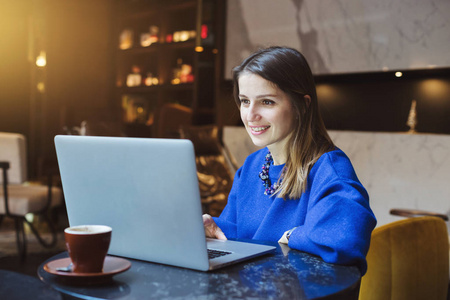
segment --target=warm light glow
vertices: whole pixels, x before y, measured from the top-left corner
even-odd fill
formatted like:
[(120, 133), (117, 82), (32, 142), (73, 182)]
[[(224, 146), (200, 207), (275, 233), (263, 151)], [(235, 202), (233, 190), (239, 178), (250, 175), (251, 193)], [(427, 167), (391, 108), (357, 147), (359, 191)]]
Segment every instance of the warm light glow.
[(338, 95), (339, 97), (339, 92), (336, 88), (331, 85), (325, 84), (318, 84), (316, 87), (317, 95), (321, 102), (327, 103), (328, 102), (334, 102)]
[(402, 75), (402, 72), (396, 72), (395, 75), (397, 77), (402, 77), (403, 73)]
[(195, 51), (198, 52), (203, 52), (204, 48), (200, 46), (196, 46), (198, 47), (195, 47)]
[(214, 54), (218, 54), (219, 50), (218, 52), (218, 48), (217, 50), (216, 48), (212, 50), (213, 55)]
[(419, 88), (420, 96), (424, 98), (429, 99), (440, 100), (438, 99), (444, 100), (449, 93), (450, 95), (450, 89), (448, 85), (447, 85), (445, 81), (438, 79), (430, 79), (422, 81), (419, 85)]
[(37, 87), (37, 89), (40, 93), (44, 93), (45, 91), (45, 84), (43, 82), (39, 82), (36, 87)]
[(208, 36), (208, 26), (204, 24), (201, 27), (201, 37), (202, 39), (206, 39)]
[(38, 57), (37, 55), (36, 61), (36, 65), (39, 67), (45, 67), (46, 65), (46, 55), (45, 51), (41, 51), (39, 55)]
[(181, 42), (186, 41), (188, 40), (190, 36), (189, 37), (189, 32), (187, 31), (181, 31), (180, 34), (179, 39)]

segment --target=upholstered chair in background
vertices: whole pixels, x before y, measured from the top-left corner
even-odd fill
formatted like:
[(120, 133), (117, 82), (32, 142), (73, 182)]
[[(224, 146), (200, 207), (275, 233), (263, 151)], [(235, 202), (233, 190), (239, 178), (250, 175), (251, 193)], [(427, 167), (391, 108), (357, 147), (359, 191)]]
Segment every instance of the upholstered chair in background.
[(154, 137), (161, 138), (180, 138), (179, 131), (182, 126), (189, 126), (192, 124), (192, 120), (193, 112), (191, 108), (179, 104), (171, 103), (167, 103), (162, 106), (156, 118), (156, 125), (154, 133)]
[(367, 256), (368, 272), (362, 277), (359, 300), (383, 300), (387, 299), (396, 300), (406, 299), (404, 300), (424, 299), (443, 300), (447, 299), (447, 295), (449, 280), (449, 249), (447, 228), (443, 218), (431, 216), (404, 219), (381, 226), (373, 230), (370, 248)]
[[(26, 255), (26, 235), (24, 227), (25, 222), (29, 226), (32, 232), (44, 247), (53, 247), (56, 243), (56, 231), (48, 215), (49, 209), (62, 203), (62, 192), (60, 188), (52, 186), (52, 181), (50, 177), (47, 184), (43, 184), (27, 182), (27, 168), (26, 139), (22, 134), (0, 132), (0, 171), (1, 169), (0, 182), (1, 186), (0, 193), (0, 225), (5, 217), (14, 219), (16, 229), (17, 241), (17, 245), (20, 257), (24, 259)], [(43, 238), (36, 227), (26, 216), (30, 214), (36, 216), (45, 223), (50, 231), (51, 236), (49, 241)]]

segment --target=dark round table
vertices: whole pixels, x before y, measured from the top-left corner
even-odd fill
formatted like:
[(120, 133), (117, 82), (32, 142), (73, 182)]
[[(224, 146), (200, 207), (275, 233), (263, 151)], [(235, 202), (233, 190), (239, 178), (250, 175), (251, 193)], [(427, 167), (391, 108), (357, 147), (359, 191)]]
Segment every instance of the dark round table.
[(64, 258), (68, 256), (66, 252), (57, 255), (42, 263), (38, 270), (38, 275), (41, 280), (58, 291), (67, 299), (125, 299), (129, 300), (154, 299), (317, 299), (358, 299), (361, 274), (357, 267), (329, 264), (317, 257), (306, 253), (290, 249), (286, 246), (277, 244), (276, 253), (267, 255), (210, 272), (203, 272), (169, 266), (130, 259), (132, 265), (129, 270), (115, 276), (108, 282), (92, 284), (88, 281), (80, 282), (74, 282), (46, 272), (43, 268), (46, 263), (55, 259)]
[(38, 278), (16, 272), (7, 270), (0, 270), (0, 299), (11, 300), (21, 300), (25, 299), (42, 300), (61, 300), (63, 299), (62, 295), (47, 285), (41, 282)]

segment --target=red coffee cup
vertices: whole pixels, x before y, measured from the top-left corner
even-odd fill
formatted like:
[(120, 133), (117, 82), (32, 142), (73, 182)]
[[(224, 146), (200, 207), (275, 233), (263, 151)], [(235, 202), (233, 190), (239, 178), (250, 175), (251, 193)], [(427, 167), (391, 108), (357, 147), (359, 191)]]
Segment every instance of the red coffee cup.
[(108, 251), (111, 239), (112, 229), (111, 227), (103, 225), (83, 225), (66, 228), (64, 232), (65, 234), (66, 246), (73, 265), (73, 272), (80, 273), (99, 273), (103, 271), (103, 266), (106, 255)]

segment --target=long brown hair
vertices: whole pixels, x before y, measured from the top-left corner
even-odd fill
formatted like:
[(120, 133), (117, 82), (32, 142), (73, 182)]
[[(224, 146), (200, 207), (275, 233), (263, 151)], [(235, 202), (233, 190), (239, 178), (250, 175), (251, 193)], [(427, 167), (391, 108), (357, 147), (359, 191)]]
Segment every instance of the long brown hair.
[[(271, 47), (257, 51), (247, 58), (238, 66), (233, 69), (234, 96), (236, 103), (240, 108), (239, 89), (238, 81), (241, 74), (249, 72), (258, 75), (271, 82), (288, 95), (294, 106), (297, 121), (293, 133), (287, 143), (287, 160), (282, 173), (281, 184), (275, 193), (278, 197), (296, 199), (307, 189), (307, 177), (312, 167), (321, 155), (333, 149), (334, 145), (328, 134), (320, 114), (319, 109), (315, 84), (311, 70), (304, 56), (297, 50), (285, 47)], [(309, 96), (310, 100), (304, 97)]]

